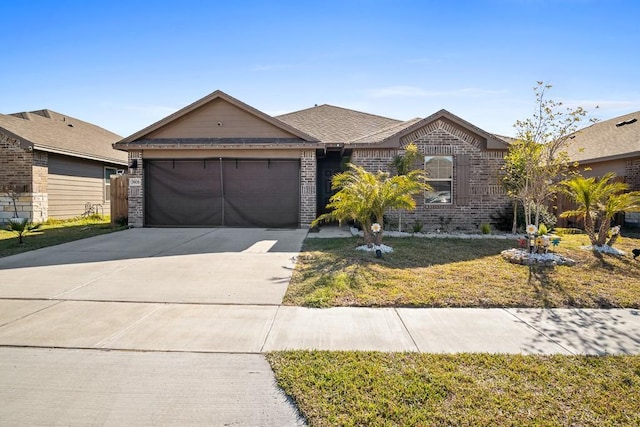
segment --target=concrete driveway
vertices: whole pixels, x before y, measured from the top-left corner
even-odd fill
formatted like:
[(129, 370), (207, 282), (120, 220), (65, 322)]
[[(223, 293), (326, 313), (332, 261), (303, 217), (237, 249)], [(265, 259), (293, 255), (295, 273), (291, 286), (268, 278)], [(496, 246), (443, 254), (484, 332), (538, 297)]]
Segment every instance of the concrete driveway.
[(277, 385), (266, 359), (259, 353), (288, 284), (306, 230), (222, 229), (132, 229), (0, 259), (0, 425), (300, 425), (305, 423)]
[(286, 290), (306, 230), (222, 229), (132, 229), (95, 237), (0, 259), (0, 298), (20, 298), (89, 301), (107, 301), (214, 304), (279, 304)]

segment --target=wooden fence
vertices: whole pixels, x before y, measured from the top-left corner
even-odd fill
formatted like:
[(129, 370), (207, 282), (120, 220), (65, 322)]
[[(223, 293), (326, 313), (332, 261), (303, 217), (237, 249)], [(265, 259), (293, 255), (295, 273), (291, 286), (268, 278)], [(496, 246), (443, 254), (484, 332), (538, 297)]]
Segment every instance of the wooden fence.
[(128, 217), (128, 175), (112, 175), (110, 178), (110, 201), (111, 211), (110, 213), (112, 226), (119, 225), (122, 223), (123, 219)]

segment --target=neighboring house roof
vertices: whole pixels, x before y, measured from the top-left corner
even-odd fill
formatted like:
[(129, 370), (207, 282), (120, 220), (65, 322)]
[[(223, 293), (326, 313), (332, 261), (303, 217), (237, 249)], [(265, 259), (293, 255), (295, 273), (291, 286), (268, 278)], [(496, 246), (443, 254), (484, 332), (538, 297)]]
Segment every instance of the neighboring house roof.
[[(175, 122), (200, 108), (217, 100), (223, 100), (245, 112), (291, 135), (291, 139), (306, 142), (318, 142), (314, 137), (297, 128), (264, 113), (238, 100), (219, 90), (216, 90), (210, 94), (145, 128), (129, 136), (114, 144), (114, 148), (119, 149), (150, 143), (157, 144), (159, 140), (149, 140), (148, 136), (161, 129)], [(200, 138), (196, 143), (202, 145), (208, 142), (210, 145), (221, 144), (230, 144), (235, 142), (245, 144), (253, 144), (250, 134), (248, 137), (241, 140), (235, 139)], [(185, 140), (180, 142), (188, 143), (190, 141)], [(283, 141), (290, 144), (293, 141)]]
[(398, 125), (402, 121), (379, 116), (325, 104), (278, 116), (278, 119), (313, 136), (325, 144), (342, 144), (359, 139), (367, 135), (379, 132), (391, 126)]
[(570, 160), (587, 163), (597, 161), (611, 160), (623, 158), (640, 156), (640, 111), (593, 124), (576, 132), (570, 140), (567, 150)]
[(23, 147), (43, 151), (107, 162), (127, 165), (127, 154), (112, 149), (112, 144), (122, 137), (107, 130), (87, 122), (46, 109), (36, 111), (16, 113), (7, 115), (0, 114), (0, 131), (20, 141)]

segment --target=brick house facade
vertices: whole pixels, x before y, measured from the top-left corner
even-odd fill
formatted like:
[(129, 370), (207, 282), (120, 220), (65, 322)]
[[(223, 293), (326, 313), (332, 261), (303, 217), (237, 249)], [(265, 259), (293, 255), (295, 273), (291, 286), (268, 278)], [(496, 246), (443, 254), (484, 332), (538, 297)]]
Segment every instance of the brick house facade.
[[(406, 122), (326, 105), (274, 117), (269, 116), (220, 91), (217, 91), (113, 145), (117, 149), (128, 151), (131, 178), (142, 184), (129, 187), (129, 226), (173, 226), (182, 225), (225, 226), (230, 224), (243, 226), (308, 227), (325, 205), (329, 194), (331, 177), (349, 161), (371, 171), (389, 170), (394, 157), (410, 143), (415, 143), (426, 160), (436, 158), (451, 163), (452, 175), (447, 183), (438, 183), (447, 186), (446, 201), (419, 198), (416, 211), (403, 214), (407, 223), (421, 222), (433, 230), (446, 220), (452, 229), (476, 230), (480, 224), (493, 222), (492, 217), (509, 202), (500, 184), (500, 171), (507, 148), (506, 142), (443, 110), (423, 119), (418, 118)], [(234, 173), (244, 168), (253, 178), (249, 179)], [(265, 194), (256, 194), (251, 188), (263, 186)], [(264, 208), (264, 219), (251, 213)], [(295, 215), (286, 221), (279, 217), (288, 215), (295, 208)], [(272, 206), (271, 198), (279, 198), (278, 206)], [(390, 218), (397, 217), (399, 212), (390, 212)], [(233, 191), (247, 194), (234, 196)], [(295, 192), (283, 188), (291, 188), (297, 186)], [(164, 168), (162, 173), (153, 170)], [(194, 198), (203, 199), (198, 204)]]
[[(111, 145), (119, 136), (96, 126), (49, 110), (39, 110), (0, 116), (0, 224), (15, 216), (30, 219), (35, 222), (42, 222), (50, 218), (67, 218), (83, 215), (87, 201), (95, 206), (101, 206), (108, 211), (108, 197), (105, 201), (105, 171), (115, 171), (126, 166), (126, 154), (113, 150)], [(16, 199), (9, 196), (8, 190), (13, 190)]]

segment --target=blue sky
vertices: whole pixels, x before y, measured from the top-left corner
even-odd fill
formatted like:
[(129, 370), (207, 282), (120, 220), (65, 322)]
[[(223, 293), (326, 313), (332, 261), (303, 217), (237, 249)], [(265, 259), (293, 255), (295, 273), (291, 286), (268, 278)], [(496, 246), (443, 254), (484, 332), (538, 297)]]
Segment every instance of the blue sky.
[(0, 114), (47, 108), (91, 122), (125, 137), (218, 89), (272, 116), (326, 103), (399, 119), (424, 117), (444, 108), (489, 132), (513, 135), (513, 122), (530, 116), (534, 108), (533, 86), (538, 79), (553, 85), (549, 96), (568, 105), (584, 105), (596, 118), (605, 119), (640, 110), (640, 56), (637, 51), (640, 41), (640, 2), (633, 0), (505, 0), (413, 1), (391, 0), (257, 1), (118, 1), (0, 1), (2, 65), (0, 69)]

